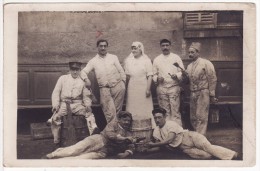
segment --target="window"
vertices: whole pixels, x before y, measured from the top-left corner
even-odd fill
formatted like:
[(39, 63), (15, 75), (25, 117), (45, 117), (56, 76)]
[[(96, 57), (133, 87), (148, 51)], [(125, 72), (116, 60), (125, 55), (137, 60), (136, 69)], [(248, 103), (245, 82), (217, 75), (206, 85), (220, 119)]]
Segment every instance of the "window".
[(211, 28), (215, 28), (216, 26), (217, 21), (216, 18), (216, 13), (201, 12), (197, 12), (195, 13), (185, 13), (185, 17), (184, 28), (187, 29), (196, 29)]

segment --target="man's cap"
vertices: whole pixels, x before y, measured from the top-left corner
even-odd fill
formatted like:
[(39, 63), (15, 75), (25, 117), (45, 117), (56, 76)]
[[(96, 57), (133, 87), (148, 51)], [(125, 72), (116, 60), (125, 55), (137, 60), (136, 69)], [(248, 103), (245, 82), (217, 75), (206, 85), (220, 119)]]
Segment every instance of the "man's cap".
[(117, 116), (119, 118), (130, 117), (132, 120), (132, 114), (130, 112), (124, 111), (120, 111)]
[(166, 114), (166, 110), (162, 108), (156, 108), (152, 110), (152, 114), (161, 113), (164, 115)]
[(197, 42), (192, 42), (191, 46), (189, 47), (191, 48), (193, 48), (196, 49), (199, 53), (201, 48), (201, 43)]
[(81, 64), (81, 62), (69, 62), (69, 65), (70, 69), (78, 69), (76, 70), (81, 69), (82, 62)]

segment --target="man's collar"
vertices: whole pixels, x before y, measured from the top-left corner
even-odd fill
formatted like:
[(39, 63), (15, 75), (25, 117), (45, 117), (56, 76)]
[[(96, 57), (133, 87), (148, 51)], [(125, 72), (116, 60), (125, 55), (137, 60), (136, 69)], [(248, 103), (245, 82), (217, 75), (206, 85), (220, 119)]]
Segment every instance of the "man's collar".
[(101, 56), (100, 54), (97, 54), (97, 57), (103, 59), (106, 57), (107, 57), (108, 53), (107, 52), (105, 56)]

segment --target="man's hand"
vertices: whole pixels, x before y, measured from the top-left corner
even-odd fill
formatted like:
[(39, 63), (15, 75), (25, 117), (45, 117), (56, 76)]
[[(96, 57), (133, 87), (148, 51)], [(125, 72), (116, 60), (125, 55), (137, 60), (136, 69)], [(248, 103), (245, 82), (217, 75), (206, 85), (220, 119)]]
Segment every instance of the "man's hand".
[(58, 112), (60, 107), (60, 105), (56, 105), (58, 106), (54, 106), (52, 109), (52, 113)]
[(177, 80), (178, 78), (176, 74), (170, 74), (169, 72), (169, 74), (173, 80)]
[(87, 113), (92, 112), (92, 110), (91, 106), (87, 106), (86, 108), (85, 106), (85, 109)]
[(160, 76), (158, 76), (157, 81), (158, 79), (158, 83), (163, 83), (164, 82), (164, 78)]
[(137, 142), (135, 141), (137, 140), (133, 137), (129, 136), (130, 137), (125, 137), (125, 142), (129, 144)]
[(151, 142), (149, 142), (145, 144), (144, 143), (144, 147), (149, 148), (155, 147), (155, 143)]
[(147, 99), (149, 96), (150, 98), (151, 92), (150, 90), (146, 90), (146, 95)]
[(91, 87), (91, 83), (89, 79), (87, 78), (84, 79), (85, 85), (86, 88), (90, 88)]
[(210, 96), (210, 102), (213, 103), (217, 103), (218, 101), (217, 97), (216, 99), (215, 96)]

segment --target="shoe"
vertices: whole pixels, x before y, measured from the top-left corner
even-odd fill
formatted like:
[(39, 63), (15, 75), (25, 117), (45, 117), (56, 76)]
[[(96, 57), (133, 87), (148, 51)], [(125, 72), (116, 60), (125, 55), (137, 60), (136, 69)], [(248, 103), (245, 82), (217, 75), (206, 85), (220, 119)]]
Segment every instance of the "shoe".
[(122, 159), (129, 158), (130, 154), (127, 152), (123, 152), (125, 153), (121, 153), (117, 154), (117, 158)]
[(100, 134), (101, 131), (100, 130), (97, 126), (96, 129), (95, 127), (91, 135)]
[(237, 152), (236, 152), (232, 158), (232, 160), (237, 160), (239, 155)]

